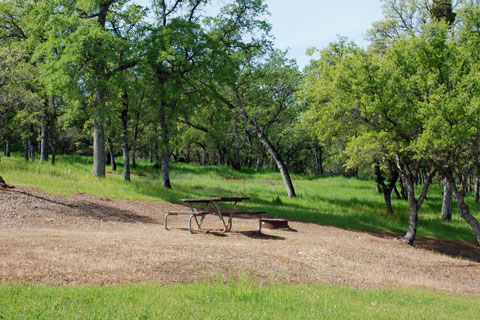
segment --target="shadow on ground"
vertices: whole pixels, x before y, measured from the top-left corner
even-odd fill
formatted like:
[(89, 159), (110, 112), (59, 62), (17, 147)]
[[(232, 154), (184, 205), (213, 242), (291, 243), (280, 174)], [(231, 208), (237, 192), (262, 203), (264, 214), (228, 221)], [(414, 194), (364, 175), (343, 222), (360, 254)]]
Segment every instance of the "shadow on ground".
[(57, 200), (52, 195), (52, 197), (37, 195), (27, 191), (16, 191), (18, 194), (44, 202), (55, 206), (48, 209), (60, 215), (65, 215), (90, 218), (105, 222), (141, 223), (152, 224), (159, 224), (159, 222), (149, 217), (136, 214), (130, 211), (107, 205), (82, 199), (72, 199), (72, 204)]
[[(417, 236), (413, 245), (415, 248), (419, 248), (435, 252), (455, 258), (460, 258), (475, 262), (480, 263), (480, 247), (474, 243), (465, 241), (459, 241), (436, 239), (425, 237), (419, 237)], [(367, 233), (377, 237), (391, 239), (393, 240), (402, 236), (403, 235), (381, 231), (368, 231)]]

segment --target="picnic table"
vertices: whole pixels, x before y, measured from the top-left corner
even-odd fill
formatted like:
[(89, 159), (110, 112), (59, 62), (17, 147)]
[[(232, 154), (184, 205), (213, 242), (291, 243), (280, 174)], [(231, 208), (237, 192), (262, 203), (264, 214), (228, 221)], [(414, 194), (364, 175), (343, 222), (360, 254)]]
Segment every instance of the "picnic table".
[[(267, 212), (240, 211), (236, 211), (236, 207), (238, 203), (247, 200), (251, 199), (247, 197), (214, 197), (210, 198), (186, 199), (178, 199), (187, 204), (190, 208), (190, 212), (169, 212), (165, 215), (164, 224), (165, 229), (168, 230), (167, 221), (168, 215), (189, 214), (190, 216), (188, 220), (188, 228), (191, 234), (192, 232), (192, 220), (194, 220), (199, 231), (206, 215), (212, 214), (218, 217), (221, 222), (222, 222), (223, 228), (222, 232), (226, 232), (231, 231), (233, 222), (232, 221), (233, 215), (239, 215), (258, 216), (259, 220), (259, 226), (258, 231), (261, 231), (262, 225), (262, 216)], [(232, 208), (230, 209), (221, 209), (218, 203), (233, 203)], [(225, 221), (225, 217), (228, 217), (228, 221)]]

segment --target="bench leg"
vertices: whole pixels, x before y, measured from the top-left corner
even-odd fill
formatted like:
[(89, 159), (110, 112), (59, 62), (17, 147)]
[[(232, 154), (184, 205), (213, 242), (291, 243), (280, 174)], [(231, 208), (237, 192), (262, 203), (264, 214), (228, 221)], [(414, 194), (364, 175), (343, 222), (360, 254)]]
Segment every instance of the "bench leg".
[(194, 219), (194, 216), (196, 220), (196, 218), (195, 215), (190, 215), (188, 222), (188, 226), (189, 230), (190, 233), (194, 233), (192, 232), (191, 223), (193, 217)]
[(165, 216), (164, 221), (164, 226), (165, 230), (169, 230), (167, 226), (167, 219), (170, 214), (168, 212)]
[(230, 215), (229, 218), (228, 223), (228, 227), (227, 231), (230, 232), (232, 228), (233, 222), (232, 215)]
[(198, 229), (201, 229), (201, 226), (206, 216), (206, 214), (202, 214), (199, 222), (198, 218), (197, 220), (197, 215), (195, 214), (191, 214), (188, 221), (188, 226), (190, 233), (194, 233), (192, 231), (192, 220), (194, 217)]

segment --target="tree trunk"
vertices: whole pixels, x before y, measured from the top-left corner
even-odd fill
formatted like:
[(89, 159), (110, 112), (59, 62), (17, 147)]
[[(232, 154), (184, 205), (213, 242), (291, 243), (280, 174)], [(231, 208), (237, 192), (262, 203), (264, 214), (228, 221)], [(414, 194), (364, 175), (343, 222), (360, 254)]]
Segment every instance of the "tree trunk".
[(105, 102), (106, 92), (102, 90), (97, 90), (96, 107), (94, 118), (93, 146), (93, 159), (94, 161), (92, 174), (97, 177), (105, 177), (106, 170), (105, 155), (105, 143), (104, 124)]
[(262, 161), (262, 157), (263, 153), (264, 152), (260, 153), (256, 161), (255, 168), (255, 172), (257, 172), (261, 169), (260, 168)]
[(30, 125), (30, 130), (31, 134), (30, 139), (31, 139), (29, 143), (30, 158), (31, 162), (34, 162), (35, 160), (35, 148), (36, 140), (34, 137), (34, 129), (33, 125), (34, 124)]
[(108, 144), (109, 158), (111, 166), (112, 171), (116, 172), (117, 168), (115, 157), (113, 150), (113, 143), (111, 139), (109, 137), (108, 139)]
[(288, 196), (292, 198), (296, 196), (293, 184), (290, 177), (288, 170), (283, 161), (280, 155), (276, 150), (267, 137), (257, 128), (255, 128), (256, 132), (262, 143), (266, 148), (271, 155), (277, 165), (277, 166), (280, 171), (284, 183), (287, 191)]
[[(155, 161), (159, 162), (159, 136), (158, 127), (159, 126), (155, 125), (154, 130), (155, 136), (153, 142), (154, 151), (153, 154)], [(164, 112), (166, 111), (161, 111)], [(161, 122), (161, 119), (160, 120)]]
[(136, 151), (135, 144), (136, 146), (135, 142), (132, 148), (132, 165), (131, 167), (135, 169), (136, 167), (136, 153), (135, 149)]
[(392, 190), (388, 191), (385, 189), (383, 193), (384, 194), (385, 210), (387, 214), (393, 214), (393, 210), (391, 202), (391, 196)]
[(282, 158), (268, 138), (255, 122), (249, 118), (247, 113), (242, 109), (242, 115), (246, 122), (250, 124), (262, 143), (270, 154), (272, 159), (274, 160), (280, 172), (287, 191), (288, 196), (291, 198), (296, 197), (296, 195), (292, 181), (287, 167), (284, 162)]
[(26, 161), (30, 160), (29, 159), (30, 153), (29, 149), (30, 145), (30, 143), (28, 139), (26, 139), (25, 142), (25, 151), (24, 156)]
[(403, 199), (406, 200), (408, 200), (408, 196), (406, 188), (405, 189), (405, 185), (402, 178), (401, 180), (400, 178), (400, 194), (401, 194)]
[(452, 192), (450, 188), (446, 179), (444, 179), (442, 183), (443, 185), (443, 193), (442, 210), (442, 214), (441, 216), (443, 221), (450, 221), (452, 216)]
[(392, 176), (391, 180), (389, 184), (383, 186), (383, 190), (385, 205), (385, 209), (387, 214), (393, 214), (393, 208), (391, 202), (391, 196), (392, 192), (395, 188), (396, 181), (398, 180), (398, 175), (397, 171), (393, 171), (391, 175)]
[(185, 159), (186, 163), (190, 163), (191, 161), (191, 148), (190, 143), (188, 143), (185, 151)]
[(30, 156), (30, 160), (31, 162), (35, 162), (35, 144), (31, 142), (30, 141), (30, 146), (29, 151), (30, 155), (28, 156)]
[(57, 137), (56, 130), (57, 112), (57, 111), (54, 107), (53, 109), (53, 113), (50, 119), (48, 127), (48, 138), (49, 136), (48, 142), (51, 152), (51, 165), (53, 166), (55, 165), (56, 157), (56, 135)]
[(124, 100), (124, 109), (123, 109), (121, 114), (122, 124), (122, 149), (123, 153), (124, 171), (124, 180), (129, 181), (130, 181), (130, 167), (128, 137), (128, 95), (129, 94), (125, 93), (123, 98)]
[(239, 121), (237, 112), (234, 112), (234, 124), (233, 128), (234, 140), (234, 145), (233, 152), (234, 150), (233, 161), (232, 166), (234, 170), (241, 170), (240, 148), (240, 138), (238, 132), (238, 123)]
[(138, 129), (140, 117), (140, 112), (137, 111), (135, 119), (135, 125), (133, 135), (132, 155), (132, 168), (136, 169), (136, 159), (137, 143), (139, 131)]
[(472, 228), (475, 234), (478, 243), (480, 246), (480, 226), (479, 222), (474, 218), (470, 212), (469, 207), (464, 200), (464, 196), (463, 192), (458, 190), (454, 180), (452, 176), (447, 177), (449, 186), (457, 203), (459, 210), (459, 216), (465, 220)]
[(5, 140), (5, 147), (4, 154), (6, 157), (10, 157), (10, 142), (8, 136)]
[(171, 185), (169, 177), (169, 160), (170, 156), (169, 141), (169, 130), (166, 117), (166, 105), (162, 101), (160, 109), (160, 117), (161, 133), (162, 131), (161, 138), (161, 159), (162, 163), (161, 167), (162, 179), (162, 186), (166, 188), (171, 188)]
[(40, 162), (47, 161), (48, 161), (48, 147), (47, 149), (48, 141), (48, 131), (47, 120), (48, 114), (47, 116), (48, 100), (42, 111), (41, 126), (41, 147)]
[(54, 137), (51, 137), (50, 142), (50, 148), (52, 153), (51, 156), (51, 165), (53, 166), (55, 165), (56, 155), (56, 142)]
[(408, 197), (409, 211), (409, 225), (408, 230), (403, 239), (406, 242), (411, 245), (412, 245), (415, 239), (417, 230), (418, 218), (418, 209), (417, 202), (415, 198), (414, 181), (409, 179), (405, 179), (409, 181), (404, 181)]
[(480, 177), (477, 176), (475, 180), (474, 191), (474, 202), (477, 203), (479, 202), (480, 184)]
[(225, 153), (226, 153), (223, 147), (222, 147), (218, 145), (217, 147), (219, 158), (219, 164), (221, 165), (225, 165)]
[(378, 161), (375, 161), (374, 167), (373, 168), (373, 172), (375, 176), (376, 180), (376, 191), (377, 193), (381, 193), (382, 191), (382, 186), (384, 186), (384, 179), (381, 173), (380, 166)]
[(415, 197), (415, 183), (418, 173), (419, 161), (421, 160), (412, 161), (408, 158), (400, 158), (398, 155), (396, 160), (398, 172), (405, 186), (408, 197), (409, 211), (409, 224), (408, 231), (402, 239), (405, 242), (412, 245), (416, 236), (418, 220), (418, 211), (426, 198), (430, 184), (437, 171), (435, 168), (427, 175), (426, 175), (422, 192), (418, 200)]
[(400, 199), (402, 199), (402, 197), (397, 188), (395, 184), (393, 190), (395, 194), (395, 198), (399, 200)]
[(323, 150), (321, 146), (317, 144), (315, 144), (313, 148), (314, 153), (315, 169), (315, 174), (318, 175), (322, 174), (324, 173), (323, 164)]

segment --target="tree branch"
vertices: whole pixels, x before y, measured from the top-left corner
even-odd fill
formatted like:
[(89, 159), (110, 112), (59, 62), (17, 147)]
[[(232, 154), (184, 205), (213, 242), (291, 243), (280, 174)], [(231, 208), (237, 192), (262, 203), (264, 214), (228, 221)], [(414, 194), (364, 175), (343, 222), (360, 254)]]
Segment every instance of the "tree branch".
[(183, 119), (179, 119), (180, 122), (185, 124), (191, 127), (200, 131), (206, 132), (207, 133), (209, 132), (208, 129), (199, 125), (194, 124), (187, 120), (189, 119), (185, 118), (185, 120)]
[(113, 70), (111, 71), (107, 74), (107, 78), (109, 78), (114, 75), (118, 72), (120, 72), (126, 70), (135, 66), (138, 64), (138, 61), (131, 61), (126, 63), (125, 63), (119, 66)]

